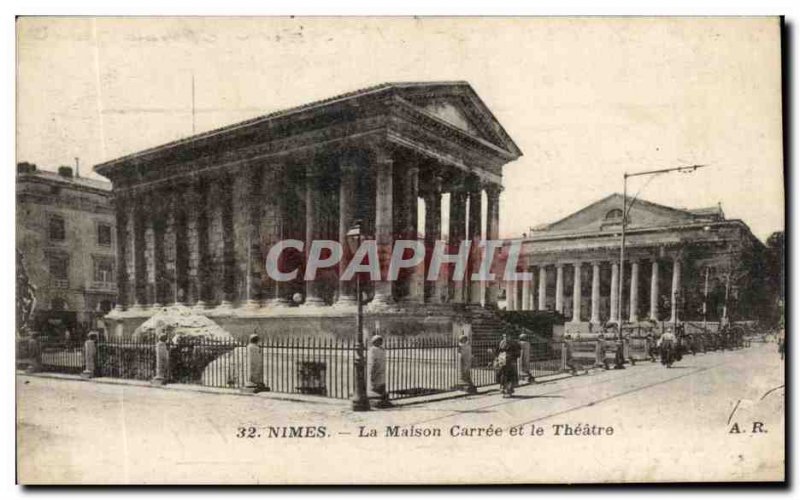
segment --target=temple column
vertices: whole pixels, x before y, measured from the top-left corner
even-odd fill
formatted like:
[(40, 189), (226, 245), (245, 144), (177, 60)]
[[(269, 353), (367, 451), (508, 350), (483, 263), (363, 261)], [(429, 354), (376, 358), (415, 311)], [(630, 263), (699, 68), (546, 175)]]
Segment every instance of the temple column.
[(596, 261), (592, 263), (592, 284), (591, 307), (591, 323), (598, 324), (600, 323), (600, 263)]
[[(414, 241), (418, 240), (418, 211), (419, 189), (419, 166), (412, 162), (408, 167), (405, 173), (403, 189), (402, 209), (405, 211), (403, 219), (405, 223), (404, 233), (406, 238)], [(405, 270), (406, 290), (405, 302), (414, 303), (424, 303), (424, 271), (425, 267), (423, 263), (413, 268)]]
[(177, 209), (177, 202), (173, 196), (174, 192), (170, 190), (168, 197), (166, 208), (167, 212), (166, 217), (166, 224), (164, 232), (165, 286), (166, 290), (164, 295), (166, 304), (175, 304), (179, 303), (178, 296), (177, 263), (178, 256), (177, 221), (176, 211)]
[(547, 267), (543, 265), (539, 267), (538, 298), (538, 310), (543, 311), (547, 309), (546, 300), (547, 276)]
[[(339, 241), (343, 249), (343, 256), (339, 265), (339, 276), (343, 275), (352, 256), (347, 239), (347, 234), (353, 225), (355, 219), (357, 178), (357, 169), (355, 165), (344, 159), (340, 165), (339, 208)], [(338, 283), (338, 298), (336, 304), (343, 306), (352, 306), (357, 304), (355, 293), (354, 280), (344, 281), (340, 279)], [(361, 227), (362, 231), (366, 228)]]
[[(441, 184), (442, 180), (441, 175), (437, 172), (432, 175), (432, 185), (427, 188), (424, 193), (425, 213), (425, 244), (426, 252), (430, 255), (435, 247), (436, 241), (441, 240)], [(439, 304), (443, 302), (443, 296), (446, 292), (447, 281), (442, 279), (441, 272), (439, 277), (433, 284), (425, 280), (426, 295), (430, 303)], [(428, 257), (426, 261), (430, 266), (430, 258)], [(429, 271), (429, 266), (425, 273), (426, 277)]]
[(673, 262), (672, 291), (671, 289), (671, 322), (675, 323), (679, 320), (678, 307), (678, 303), (681, 284), (681, 262), (679, 258), (675, 258)]
[(572, 321), (577, 323), (581, 321), (581, 269), (582, 263), (577, 261), (574, 265), (573, 296), (573, 314)]
[(115, 201), (116, 225), (117, 263), (116, 262), (117, 292), (118, 296), (115, 311), (121, 311), (128, 307), (130, 299), (128, 285), (128, 265), (129, 257), (128, 252), (129, 248), (127, 235), (129, 211), (129, 204), (126, 197), (117, 193)]
[[(499, 196), (502, 189), (498, 186), (493, 184), (486, 187), (487, 201), (487, 211), (486, 240), (493, 241), (499, 239)], [(498, 283), (496, 279), (486, 283), (486, 306), (496, 307), (498, 294)], [(493, 260), (493, 255), (486, 255), (487, 259)]]
[[(466, 195), (462, 187), (456, 186), (450, 193), (449, 245), (450, 247), (449, 253), (453, 253), (457, 252), (460, 246), (461, 242), (465, 240), (466, 226), (465, 228), (466, 204)], [(449, 273), (452, 297), (451, 300), (454, 303), (464, 303), (464, 281), (457, 281), (451, 278), (453, 274)], [(456, 265), (452, 264), (449, 267), (454, 270)], [(468, 278), (467, 273), (465, 273), (464, 279)]]
[(650, 291), (650, 319), (654, 321), (658, 321), (658, 309), (659, 287), (659, 265), (658, 261), (655, 257), (652, 261)]
[(564, 310), (563, 300), (564, 298), (564, 265), (559, 262), (556, 266), (556, 285), (555, 308), (557, 312), (563, 314)]
[(205, 209), (202, 196), (202, 187), (198, 179), (194, 179), (189, 187), (186, 202), (190, 208), (187, 212), (187, 233), (188, 245), (187, 274), (188, 280), (187, 303), (201, 309), (205, 307), (203, 296), (204, 251), (203, 243), (206, 239), (200, 234), (204, 234), (205, 218)]
[(155, 228), (157, 215), (152, 206), (152, 195), (148, 195), (150, 208), (150, 212), (144, 216), (144, 249), (145, 271), (146, 280), (145, 281), (146, 296), (145, 303), (148, 307), (156, 307), (160, 306), (157, 296), (157, 281), (155, 251), (156, 241)]
[(230, 174), (225, 174), (221, 180), (221, 193), (219, 213), (220, 218), (221, 240), (221, 259), (222, 293), (219, 307), (227, 309), (231, 307), (236, 298), (236, 268), (237, 262), (236, 258), (233, 207), (233, 200), (234, 180)]
[(469, 303), (474, 304), (483, 304), (483, 283), (479, 280), (473, 281), (471, 278), (472, 274), (478, 272), (480, 265), (481, 249), (479, 246), (482, 230), (482, 193), (478, 180), (473, 180), (469, 195), (468, 237), (471, 241), (470, 262), (466, 276), (466, 282), (469, 298)]
[(630, 292), (629, 321), (633, 323), (638, 321), (638, 302), (639, 282), (638, 284), (639, 276), (639, 264), (638, 260), (631, 260), (631, 275)]
[(261, 165), (255, 164), (244, 170), (240, 174), (246, 184), (238, 190), (245, 192), (245, 205), (244, 209), (245, 225), (240, 232), (244, 236), (242, 241), (237, 241), (237, 246), (244, 249), (244, 255), (239, 257), (244, 261), (239, 265), (243, 268), (243, 296), (239, 300), (244, 302), (244, 307), (248, 309), (257, 309), (261, 304), (261, 272), (264, 267), (261, 251), (262, 185), (262, 171), (266, 169)]
[(619, 288), (619, 266), (618, 262), (612, 262), (611, 273), (610, 296), (610, 319), (613, 323), (619, 321), (620, 315), (618, 310), (619, 300), (618, 296)]
[(376, 153), (375, 224), (375, 234), (381, 273), (381, 280), (374, 283), (374, 296), (371, 306), (376, 307), (387, 306), (393, 302), (392, 283), (386, 279), (391, 256), (394, 237), (393, 228), (393, 160), (389, 151), (380, 148)]
[[(319, 221), (320, 217), (319, 208), (319, 203), (321, 194), (320, 185), (320, 172), (315, 164), (312, 162), (307, 165), (305, 180), (306, 235), (305, 240), (305, 253), (307, 262), (313, 241), (317, 240), (320, 232)], [(324, 301), (319, 292), (318, 275), (315, 279), (305, 281), (305, 285), (306, 297), (303, 305), (307, 307), (317, 307), (325, 305)]]
[[(261, 168), (261, 193), (259, 197), (259, 204), (262, 210), (258, 223), (259, 229), (258, 248), (253, 250), (259, 252), (257, 273), (253, 278), (260, 292), (259, 296), (263, 301), (263, 305), (269, 307), (289, 307), (291, 303), (289, 295), (289, 283), (271, 279), (266, 272), (265, 259), (269, 249), (278, 244), (284, 239), (290, 237), (287, 228), (289, 217), (289, 199), (287, 194), (291, 188), (287, 170), (283, 164), (269, 164)], [(280, 256), (278, 267), (280, 271), (289, 271), (282, 266), (284, 260), (288, 258), (285, 250)]]
[(514, 291), (513, 282), (507, 281), (505, 285), (506, 291), (506, 310), (510, 311), (513, 310), (513, 297)]
[[(531, 280), (524, 280), (522, 283), (522, 302), (520, 310), (530, 310), (532, 303), (533, 281), (533, 275)], [(528, 269), (524, 270), (528, 272)]]

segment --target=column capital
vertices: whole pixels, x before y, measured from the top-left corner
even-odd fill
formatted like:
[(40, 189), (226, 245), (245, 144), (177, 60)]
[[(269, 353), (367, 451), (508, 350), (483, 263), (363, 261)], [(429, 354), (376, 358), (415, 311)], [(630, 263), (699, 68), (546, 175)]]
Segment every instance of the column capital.
[(486, 192), (488, 197), (493, 198), (498, 198), (501, 193), (504, 189), (501, 185), (494, 183), (486, 182), (483, 187)]

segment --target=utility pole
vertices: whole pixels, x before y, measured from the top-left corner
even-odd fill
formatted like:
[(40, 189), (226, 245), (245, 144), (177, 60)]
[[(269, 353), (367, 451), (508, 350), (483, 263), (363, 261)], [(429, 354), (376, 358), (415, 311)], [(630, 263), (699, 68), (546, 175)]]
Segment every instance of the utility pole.
[(697, 164), (693, 165), (629, 173), (625, 172), (623, 176), (622, 224), (621, 226), (620, 257), (618, 289), (618, 302), (617, 311), (619, 316), (618, 321), (618, 338), (622, 340), (622, 330), (624, 318), (622, 309), (624, 293), (623, 293), (625, 254), (626, 230), (627, 221), (629, 212), (637, 198), (639, 193), (634, 196), (628, 204), (627, 197), (627, 182), (629, 177), (652, 176), (673, 172), (679, 172), (690, 173), (695, 171), (700, 168), (704, 168), (709, 165), (703, 165)]

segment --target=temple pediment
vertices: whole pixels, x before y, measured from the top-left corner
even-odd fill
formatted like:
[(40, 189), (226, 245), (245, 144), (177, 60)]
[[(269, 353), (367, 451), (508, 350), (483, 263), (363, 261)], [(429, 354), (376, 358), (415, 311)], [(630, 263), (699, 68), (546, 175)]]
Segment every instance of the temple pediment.
[[(584, 232), (608, 230), (615, 231), (620, 229), (622, 220), (622, 194), (613, 194), (543, 228), (546, 232), (555, 231)], [(695, 222), (703, 220), (703, 216), (689, 211), (661, 205), (643, 200), (637, 199), (630, 208), (628, 219), (628, 227), (632, 228), (655, 227), (661, 227)]]

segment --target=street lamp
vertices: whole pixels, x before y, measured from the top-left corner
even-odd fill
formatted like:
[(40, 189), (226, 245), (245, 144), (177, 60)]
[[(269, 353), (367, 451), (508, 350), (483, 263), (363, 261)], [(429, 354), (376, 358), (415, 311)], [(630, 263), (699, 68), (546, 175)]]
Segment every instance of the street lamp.
[[(367, 411), (370, 409), (366, 385), (366, 369), (365, 348), (363, 336), (363, 301), (361, 287), (361, 277), (360, 273), (356, 273), (355, 278), (357, 308), (356, 327), (356, 350), (354, 364), (355, 386), (355, 393), (352, 402), (352, 407), (353, 411)], [(360, 220), (356, 220), (351, 228), (346, 235), (347, 244), (350, 250), (350, 255), (354, 255), (361, 244), (362, 237)]]
[(639, 194), (646, 185), (641, 188), (628, 204), (627, 197), (627, 181), (629, 177), (650, 176), (654, 176), (666, 173), (675, 172), (691, 173), (700, 168), (706, 167), (709, 165), (692, 165), (686, 166), (652, 170), (630, 173), (625, 172), (623, 176), (623, 194), (622, 213), (619, 274), (619, 285), (617, 310), (619, 315), (618, 322), (618, 339), (622, 341), (622, 326), (624, 321), (623, 308), (623, 293), (625, 253), (626, 229), (628, 214)]

